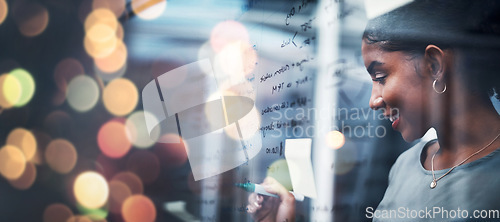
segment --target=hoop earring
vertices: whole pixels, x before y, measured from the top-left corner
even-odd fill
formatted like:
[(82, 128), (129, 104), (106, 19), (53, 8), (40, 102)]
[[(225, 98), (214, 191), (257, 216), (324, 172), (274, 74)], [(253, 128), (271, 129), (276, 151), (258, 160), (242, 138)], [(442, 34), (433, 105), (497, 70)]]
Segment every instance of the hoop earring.
[(444, 93), (447, 89), (447, 87), (445, 83), (444, 85), (444, 89), (442, 91), (438, 91), (436, 88), (437, 79), (436, 78), (433, 82), (433, 85), (432, 86), (435, 92), (439, 94), (440, 94)]

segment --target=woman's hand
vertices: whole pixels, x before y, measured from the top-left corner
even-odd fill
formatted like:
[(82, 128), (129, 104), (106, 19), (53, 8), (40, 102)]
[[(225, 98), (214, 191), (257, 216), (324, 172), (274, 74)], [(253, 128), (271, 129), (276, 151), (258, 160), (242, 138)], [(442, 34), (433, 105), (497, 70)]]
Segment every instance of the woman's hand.
[(261, 185), (263, 186), (266, 191), (270, 193), (277, 194), (279, 198), (261, 195), (256, 193), (252, 193), (248, 198), (249, 203), (247, 206), (248, 212), (252, 214), (252, 218), (256, 221), (266, 221), (289, 222), (295, 221), (295, 199), (293, 195), (285, 188), (278, 182), (273, 178), (267, 177)]

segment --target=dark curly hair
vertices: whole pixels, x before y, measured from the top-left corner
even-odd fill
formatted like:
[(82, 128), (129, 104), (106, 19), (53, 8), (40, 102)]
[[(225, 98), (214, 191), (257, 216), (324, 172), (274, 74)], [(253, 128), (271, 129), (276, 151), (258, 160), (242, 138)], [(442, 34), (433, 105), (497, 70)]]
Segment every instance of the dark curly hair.
[(463, 78), (472, 92), (491, 97), (496, 92), (496, 98), (500, 100), (500, 0), (416, 0), (411, 3), (370, 20), (367, 25), (362, 39), (368, 44), (378, 44), (384, 51), (403, 51), (416, 56), (424, 55), (426, 45), (433, 44), (443, 48), (450, 48), (461, 52), (464, 56), (461, 65), (465, 70)]

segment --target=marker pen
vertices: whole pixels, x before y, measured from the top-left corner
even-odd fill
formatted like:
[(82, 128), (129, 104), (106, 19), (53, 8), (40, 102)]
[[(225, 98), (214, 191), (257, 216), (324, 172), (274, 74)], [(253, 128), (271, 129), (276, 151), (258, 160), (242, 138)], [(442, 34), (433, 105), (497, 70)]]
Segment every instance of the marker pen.
[[(235, 186), (243, 189), (249, 192), (253, 192), (264, 195), (269, 196), (276, 197), (280, 198), (279, 197), (278, 195), (267, 192), (262, 185), (250, 183), (236, 183)], [(300, 194), (295, 193), (291, 191), (289, 191), (295, 198), (296, 201), (302, 201), (304, 200), (304, 196)]]

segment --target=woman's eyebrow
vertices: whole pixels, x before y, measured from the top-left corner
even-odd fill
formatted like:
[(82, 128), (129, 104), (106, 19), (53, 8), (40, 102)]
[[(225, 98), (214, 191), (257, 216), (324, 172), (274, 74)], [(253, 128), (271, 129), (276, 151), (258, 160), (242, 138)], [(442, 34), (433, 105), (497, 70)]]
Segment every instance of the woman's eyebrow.
[(379, 66), (385, 64), (378, 61), (372, 61), (368, 67), (367, 70), (370, 75), (372, 75), (374, 67), (377, 66)]

